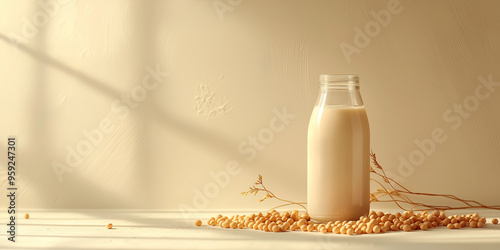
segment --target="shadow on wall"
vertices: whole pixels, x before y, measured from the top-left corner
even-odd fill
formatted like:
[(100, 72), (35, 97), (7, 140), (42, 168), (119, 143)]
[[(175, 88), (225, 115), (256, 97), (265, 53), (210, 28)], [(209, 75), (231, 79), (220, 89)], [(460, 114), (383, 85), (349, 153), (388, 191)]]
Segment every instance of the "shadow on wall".
[[(71, 176), (71, 186), (78, 186), (78, 190), (83, 190), (77, 193), (80, 197), (71, 197), (73, 188), (62, 188), (65, 184), (54, 185), (47, 182), (53, 179), (39, 177), (53, 175), (50, 163), (55, 159), (63, 159), (66, 153), (63, 148), (57, 149), (51, 148), (50, 139), (47, 135), (47, 131), (54, 126), (48, 118), (52, 112), (47, 105), (47, 81), (46, 73), (47, 69), (56, 69), (76, 79), (82, 84), (97, 90), (100, 94), (119, 99), (122, 93), (110, 85), (76, 68), (70, 66), (44, 53), (43, 49), (46, 45), (45, 32), (39, 32), (33, 40), (33, 48), (20, 43), (15, 46), (19, 51), (31, 56), (36, 63), (36, 71), (30, 73), (33, 77), (32, 83), (37, 97), (32, 100), (22, 100), (30, 102), (31, 112), (30, 119), (31, 129), (35, 137), (29, 142), (30, 148), (36, 148), (36, 152), (23, 152), (24, 155), (41, 156), (41, 158), (26, 158), (26, 165), (30, 166), (30, 174), (23, 176), (25, 182), (32, 192), (36, 193), (37, 202), (33, 203), (40, 207), (45, 206), (92, 208), (96, 206), (110, 208), (121, 208), (143, 206), (155, 206), (154, 202), (147, 204), (136, 204), (136, 197), (119, 195), (119, 191), (108, 188), (101, 183), (77, 174)], [(234, 150), (235, 142), (220, 134), (215, 134), (211, 131), (202, 129), (172, 117), (151, 99), (146, 105), (150, 110), (144, 114), (137, 111), (139, 118), (135, 122), (135, 135), (138, 139), (151, 137), (150, 130), (153, 122), (158, 122), (164, 126), (184, 136), (195, 139), (210, 148), (214, 149), (223, 154), (228, 154), (232, 157), (238, 156)], [(149, 0), (147, 4), (134, 0), (132, 8), (133, 12), (128, 16), (131, 30), (134, 38), (131, 42), (136, 54), (140, 55), (135, 62), (138, 66), (138, 74), (143, 74), (144, 65), (155, 65), (154, 52), (151, 48), (160, 29), (154, 21), (156, 15), (165, 15), (165, 9), (158, 6), (159, 2)], [(137, 188), (137, 195), (151, 192), (155, 182), (150, 181), (160, 176), (155, 175), (154, 164), (150, 162), (152, 149), (147, 143), (136, 143), (132, 153), (136, 156), (133, 165), (134, 184)], [(11, 40), (5, 34), (0, 34), (0, 40), (10, 44)], [(106, 166), (114, 171), (120, 171), (120, 166)], [(42, 11), (38, 5), (34, 11)], [(41, 162), (45, 166), (39, 166)]]

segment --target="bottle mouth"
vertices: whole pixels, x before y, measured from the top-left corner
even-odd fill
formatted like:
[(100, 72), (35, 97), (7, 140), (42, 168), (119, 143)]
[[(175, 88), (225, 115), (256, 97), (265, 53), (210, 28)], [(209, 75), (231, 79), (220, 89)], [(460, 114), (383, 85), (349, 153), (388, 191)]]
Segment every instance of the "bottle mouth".
[(324, 74), (319, 76), (319, 84), (322, 85), (359, 85), (359, 76), (356, 74)]

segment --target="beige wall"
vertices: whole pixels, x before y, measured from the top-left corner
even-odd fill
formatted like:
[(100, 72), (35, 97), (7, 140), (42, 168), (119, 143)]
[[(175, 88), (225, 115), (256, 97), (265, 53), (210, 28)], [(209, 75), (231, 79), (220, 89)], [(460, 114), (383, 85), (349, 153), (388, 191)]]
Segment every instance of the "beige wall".
[[(307, 1), (215, 0), (125, 1), (49, 1), (50, 7), (38, 5), (38, 1), (0, 1), (0, 96), (2, 121), (0, 125), (1, 151), (7, 151), (6, 136), (15, 135), (18, 141), (18, 177), (20, 206), (35, 208), (167, 208), (228, 209), (269, 208), (274, 202), (256, 203), (261, 196), (241, 198), (239, 192), (246, 191), (260, 172), (271, 190), (285, 198), (297, 201), (306, 201), (306, 133), (309, 116), (316, 98), (318, 75), (326, 73), (356, 73), (360, 75), (362, 90), (371, 126), (372, 147), (382, 165), (409, 188), (424, 192), (449, 193), (490, 204), (500, 204), (500, 71), (500, 1)], [(6, 159), (2, 163), (1, 191), (6, 189)], [(250, 146), (248, 139), (261, 135), (259, 150)], [(416, 139), (427, 146), (426, 153), (418, 149)], [(464, 105), (462, 114), (456, 113), (454, 104)], [(433, 133), (442, 134), (432, 144)], [(86, 137), (100, 129), (99, 135)], [(372, 12), (383, 15), (377, 19)], [(284, 108), (289, 117), (283, 117)]]

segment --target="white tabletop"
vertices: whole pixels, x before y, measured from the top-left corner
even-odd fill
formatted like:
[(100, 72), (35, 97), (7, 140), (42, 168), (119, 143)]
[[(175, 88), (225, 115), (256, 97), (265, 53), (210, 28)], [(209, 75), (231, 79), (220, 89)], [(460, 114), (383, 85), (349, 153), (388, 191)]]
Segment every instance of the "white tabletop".
[[(443, 227), (422, 231), (402, 232), (402, 231), (379, 234), (347, 236), (342, 235), (302, 232), (301, 231), (274, 233), (245, 229), (225, 229), (206, 225), (206, 220), (219, 213), (226, 215), (248, 214), (248, 211), (232, 212), (209, 212), (181, 213), (173, 211), (103, 210), (39, 210), (23, 211), (19, 213), (17, 237), (15, 243), (8, 241), (6, 230), (1, 231), (0, 249), (191, 249), (373, 249), (500, 249), (500, 224), (496, 225), (491, 224), (491, 218), (500, 218), (500, 210), (469, 210), (451, 211), (446, 214), (466, 214), (476, 212), (488, 219), (484, 228), (466, 228), (451, 230)], [(194, 222), (197, 218), (203, 221), (202, 227), (195, 227)], [(113, 223), (114, 229), (106, 229), (107, 223)], [(26, 212), (30, 213), (30, 219), (23, 219)]]

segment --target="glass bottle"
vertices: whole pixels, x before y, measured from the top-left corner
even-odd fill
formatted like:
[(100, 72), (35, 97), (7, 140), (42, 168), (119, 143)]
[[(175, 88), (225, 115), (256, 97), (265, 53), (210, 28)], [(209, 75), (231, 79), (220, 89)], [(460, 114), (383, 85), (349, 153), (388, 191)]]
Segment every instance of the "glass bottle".
[(368, 119), (360, 93), (359, 80), (358, 75), (320, 75), (320, 92), (313, 110), (310, 120), (307, 139), (307, 202), (309, 215), (312, 220), (321, 222), (342, 220), (358, 220), (360, 216), (367, 216), (369, 212), (370, 197), (370, 139)]

